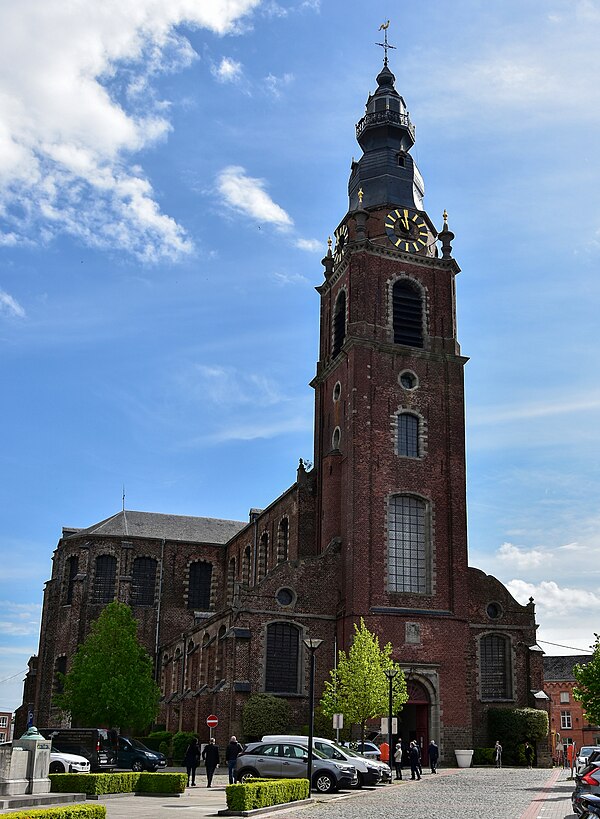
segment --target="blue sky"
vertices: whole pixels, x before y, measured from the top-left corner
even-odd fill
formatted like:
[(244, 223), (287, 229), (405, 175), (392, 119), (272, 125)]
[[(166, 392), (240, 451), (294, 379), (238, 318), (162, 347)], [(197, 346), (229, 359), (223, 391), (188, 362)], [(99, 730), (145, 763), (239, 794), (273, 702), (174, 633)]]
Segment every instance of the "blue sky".
[(351, 159), (360, 153), (353, 134), (381, 64), (379, 24), (390, 18), (391, 66), (417, 128), (415, 156), (426, 182), (425, 208), (439, 228), (446, 207), (462, 274), (458, 278), (459, 339), (466, 356), (470, 562), (505, 581), (521, 602), (536, 598), (540, 641), (548, 653), (561, 653), (551, 642), (586, 650), (594, 640), (600, 537), (600, 385), (597, 367), (600, 235), (597, 148), (600, 102), (600, 3), (595, 0), (442, 0), (360, 3), (337, 0), (105, 0), (101, 3), (24, 0), (0, 7), (0, 373), (1, 382), (0, 575), (0, 709), (18, 705), (27, 657), (36, 650), (42, 589), (62, 526), (87, 526), (119, 511), (123, 483), (129, 509), (244, 519), (250, 507), (265, 505), (293, 482), (299, 457), (312, 460), (312, 378), (317, 355), (318, 299), (326, 241), (348, 208), (346, 191)]

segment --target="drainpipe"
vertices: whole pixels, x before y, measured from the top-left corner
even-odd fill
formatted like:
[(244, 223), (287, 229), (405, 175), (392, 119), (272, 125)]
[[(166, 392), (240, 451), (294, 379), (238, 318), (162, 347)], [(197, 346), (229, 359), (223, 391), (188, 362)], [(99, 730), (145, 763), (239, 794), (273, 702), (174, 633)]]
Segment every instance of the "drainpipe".
[(159, 654), (158, 655), (159, 648), (160, 622), (163, 583), (163, 571), (164, 561), (165, 541), (164, 537), (161, 542), (161, 551), (159, 575), (159, 584), (156, 617), (155, 644), (155, 681), (160, 685)]

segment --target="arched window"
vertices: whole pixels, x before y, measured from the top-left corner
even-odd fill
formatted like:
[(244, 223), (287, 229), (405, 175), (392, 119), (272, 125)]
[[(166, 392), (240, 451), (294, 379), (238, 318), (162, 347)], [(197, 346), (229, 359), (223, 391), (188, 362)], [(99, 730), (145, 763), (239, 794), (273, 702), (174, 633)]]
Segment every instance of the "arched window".
[(346, 294), (344, 289), (339, 294), (335, 306), (333, 320), (333, 336), (332, 357), (335, 358), (340, 351), (345, 339), (346, 329)]
[(71, 605), (73, 600), (73, 595), (75, 583), (75, 579), (78, 573), (78, 557), (75, 555), (71, 555), (66, 562), (64, 574), (64, 601), (65, 605)]
[(422, 294), (417, 285), (407, 279), (399, 279), (394, 283), (392, 299), (393, 303), (393, 317), (394, 343), (423, 348), (423, 315)]
[(418, 417), (411, 413), (402, 412), (398, 414), (397, 419), (398, 428), (397, 451), (400, 456), (410, 457), (415, 458), (419, 457), (419, 421)]
[(270, 624), (267, 628), (267, 638), (265, 688), (265, 692), (292, 693), (298, 693), (299, 645), (299, 632), (298, 628), (287, 623), (280, 622)]
[(278, 542), (277, 563), (288, 560), (289, 546), (289, 521), (287, 517), (284, 517), (280, 522), (278, 530)]
[(203, 636), (201, 655), (201, 662), (200, 685), (208, 684), (209, 655), (210, 648), (209, 645), (209, 637), (207, 633)]
[(480, 638), (480, 677), (481, 699), (486, 700), (504, 700), (512, 698), (512, 684), (510, 640), (507, 636), (492, 634)]
[(235, 558), (231, 558), (228, 563), (227, 584), (227, 600), (230, 605), (233, 600), (235, 592), (236, 568), (236, 563)]
[(215, 684), (218, 684), (224, 677), (225, 652), (226, 642), (225, 636), (227, 631), (226, 625), (222, 625), (219, 630), (218, 635), (216, 651), (215, 676)]
[(116, 566), (117, 562), (115, 557), (110, 555), (101, 555), (96, 558), (95, 563), (95, 567), (94, 580), (92, 592), (92, 603), (101, 604), (106, 604), (114, 601), (116, 578)]
[(197, 561), (190, 564), (189, 571), (188, 604), (188, 608), (203, 611), (208, 611), (211, 606), (211, 596), (212, 564), (202, 561)]
[(259, 541), (258, 560), (258, 580), (262, 580), (266, 576), (267, 570), (268, 549), (269, 537), (267, 532), (263, 532)]
[(424, 500), (409, 495), (395, 495), (390, 498), (388, 510), (388, 588), (390, 592), (417, 593), (423, 594), (429, 592), (429, 542), (428, 507)]
[(133, 565), (130, 598), (130, 605), (149, 606), (154, 606), (157, 568), (157, 560), (146, 557), (139, 557), (134, 560)]
[(242, 569), (242, 582), (246, 584), (246, 585), (250, 585), (251, 579), (251, 550), (250, 545), (246, 545), (243, 556)]

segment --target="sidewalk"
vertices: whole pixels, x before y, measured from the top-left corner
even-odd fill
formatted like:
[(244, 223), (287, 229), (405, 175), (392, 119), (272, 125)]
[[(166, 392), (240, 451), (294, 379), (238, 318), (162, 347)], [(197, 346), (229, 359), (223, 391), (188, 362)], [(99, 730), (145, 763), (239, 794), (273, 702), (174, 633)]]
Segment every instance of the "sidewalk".
[(533, 800), (530, 806), (519, 819), (574, 819), (575, 815), (572, 810), (571, 801), (571, 795), (574, 789), (574, 781), (570, 777), (570, 769), (559, 768), (555, 770), (547, 784)]

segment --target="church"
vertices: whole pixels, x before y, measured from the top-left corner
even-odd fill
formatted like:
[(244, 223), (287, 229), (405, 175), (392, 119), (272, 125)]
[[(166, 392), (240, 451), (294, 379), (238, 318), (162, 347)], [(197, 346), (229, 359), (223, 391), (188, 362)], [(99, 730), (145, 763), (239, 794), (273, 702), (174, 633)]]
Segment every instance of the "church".
[(355, 624), (362, 617), (404, 670), (410, 699), (398, 716), (403, 740), (416, 739), (425, 749), (432, 738), (439, 744), (442, 761), (453, 762), (455, 749), (488, 746), (486, 712), (491, 707), (544, 707), (539, 693), (543, 686), (542, 655), (537, 645), (534, 602), (521, 606), (498, 580), (468, 565), (466, 497), (464, 370), (466, 362), (457, 337), (455, 278), (461, 270), (452, 253), (452, 234), (445, 214), (440, 232), (424, 208), (424, 182), (411, 154), (416, 132), (387, 60), (387, 37), (384, 62), (355, 131), (362, 155), (351, 164), (348, 211), (341, 219), (323, 261), (324, 275), (320, 287), (320, 347), (314, 380), (314, 467), (300, 463), (293, 483), (265, 509), (250, 509), (246, 522), (123, 510), (85, 529), (64, 528), (53, 557), (52, 576), (45, 587), (39, 651), (30, 661), (17, 723), (57, 724), (61, 717), (52, 700), (77, 648), (106, 604), (116, 599), (130, 605), (139, 624), (139, 637), (153, 658), (162, 695), (159, 721), (171, 731), (188, 730), (208, 738), (207, 715), (218, 715), (217, 741), (224, 743), (232, 733), (243, 738), (242, 711), (251, 693), (266, 692), (290, 701), (295, 730), (308, 722), (309, 655), (302, 641), (309, 637), (324, 641), (315, 653), (317, 697), (340, 649), (348, 650)]

